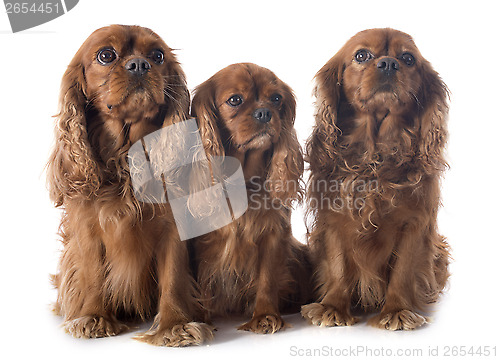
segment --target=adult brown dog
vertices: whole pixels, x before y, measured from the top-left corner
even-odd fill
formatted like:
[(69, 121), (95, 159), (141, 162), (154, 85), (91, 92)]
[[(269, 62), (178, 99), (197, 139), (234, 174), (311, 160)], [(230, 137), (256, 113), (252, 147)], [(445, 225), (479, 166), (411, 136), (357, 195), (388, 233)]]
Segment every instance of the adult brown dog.
[(303, 170), (303, 158), (293, 125), (295, 118), (295, 99), (291, 89), (268, 69), (249, 63), (241, 63), (228, 66), (197, 87), (193, 98), (192, 115), (197, 118), (206, 153), (212, 156), (230, 156), (238, 159), (242, 166), (248, 194), (248, 208), (244, 214), (227, 226), (193, 240), (195, 266), (208, 318), (214, 315), (243, 314), (253, 318), (238, 329), (262, 333), (273, 333), (287, 326), (281, 317), (281, 310), (298, 311), (308, 298), (309, 274), (307, 248), (292, 236), (290, 220), (292, 203), (300, 198), (302, 193), (299, 181)]
[(438, 234), (436, 220), (440, 199), (440, 178), (447, 165), (442, 154), (446, 140), (447, 88), (429, 62), (423, 58), (410, 35), (391, 29), (374, 29), (361, 32), (354, 36), (316, 75), (316, 124), (307, 145), (307, 160), (310, 164), (311, 176), (308, 188), (308, 201), (315, 218), (310, 239), (317, 276), (318, 302), (302, 307), (302, 315), (314, 324), (327, 326), (352, 325), (358, 320), (351, 315), (351, 306), (360, 305), (366, 309), (381, 309), (381, 313), (369, 320), (373, 326), (392, 330), (416, 328), (427, 322), (427, 318), (418, 313), (437, 299), (448, 278), (448, 247), (443, 237)]
[(137, 26), (112, 25), (95, 31), (84, 43), (75, 55), (63, 77), (56, 134), (56, 144), (49, 162), (48, 177), (51, 199), (64, 210), (60, 231), (64, 247), (57, 275), (53, 278), (58, 291), (56, 311), (64, 316), (64, 328), (75, 337), (91, 338), (115, 335), (126, 329), (121, 319), (139, 318), (144, 320), (156, 315), (152, 329), (138, 339), (155, 345), (182, 346), (201, 343), (212, 336), (212, 328), (195, 320), (200, 317), (200, 305), (196, 295), (194, 280), (189, 273), (187, 245), (180, 241), (171, 212), (170, 207), (141, 203), (134, 197), (126, 155), (131, 145), (153, 131), (185, 119), (189, 109), (189, 97), (184, 74), (170, 48), (151, 30)]

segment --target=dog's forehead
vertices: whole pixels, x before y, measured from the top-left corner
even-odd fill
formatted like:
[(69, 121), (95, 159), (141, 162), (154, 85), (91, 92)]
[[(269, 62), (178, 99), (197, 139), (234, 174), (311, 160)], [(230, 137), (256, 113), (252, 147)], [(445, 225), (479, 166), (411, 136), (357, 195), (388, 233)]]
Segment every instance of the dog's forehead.
[(250, 74), (253, 81), (257, 87), (263, 89), (269, 87), (278, 86), (279, 81), (277, 77), (269, 70), (265, 68), (260, 67), (252, 70), (250, 67)]
[(162, 39), (151, 30), (137, 26), (132, 26), (115, 25), (100, 29), (90, 36), (89, 47), (94, 51), (104, 47), (113, 47), (119, 54), (132, 53), (147, 53), (156, 48), (160, 49), (164, 49), (166, 46)]
[(373, 52), (377, 56), (385, 56), (383, 55), (395, 56), (406, 51), (416, 51), (417, 49), (413, 39), (408, 34), (392, 29), (374, 29), (361, 32), (354, 36), (348, 43), (352, 51), (356, 51), (360, 49), (368, 49)]
[(274, 90), (279, 87), (279, 82), (277, 78), (270, 70), (253, 65), (247, 64), (237, 64), (239, 65), (227, 67), (217, 80), (218, 84), (217, 88), (221, 89), (220, 93), (223, 97), (229, 93), (234, 94), (240, 94), (251, 95)]

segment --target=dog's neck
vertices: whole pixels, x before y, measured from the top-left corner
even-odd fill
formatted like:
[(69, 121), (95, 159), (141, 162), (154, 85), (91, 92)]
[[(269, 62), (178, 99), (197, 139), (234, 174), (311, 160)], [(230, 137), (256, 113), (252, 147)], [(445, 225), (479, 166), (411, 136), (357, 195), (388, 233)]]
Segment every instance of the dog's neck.
[(390, 156), (394, 153), (396, 148), (402, 148), (409, 149), (412, 145), (412, 134), (403, 130), (406, 128), (411, 129), (413, 126), (412, 111), (406, 113), (398, 112), (394, 112), (389, 109), (382, 109), (379, 111), (372, 112), (356, 110), (351, 105), (344, 105), (340, 107), (337, 118), (337, 125), (341, 132), (341, 134), (338, 139), (338, 143), (345, 153), (352, 153), (354, 149), (361, 157), (370, 163), (372, 158), (377, 158), (380, 156)]
[(165, 118), (165, 110), (161, 107), (158, 112), (153, 118), (141, 119), (133, 121), (106, 114), (95, 112), (90, 112), (87, 117), (87, 129), (90, 144), (103, 163), (107, 164), (109, 160), (123, 155), (129, 149), (131, 145), (145, 136), (161, 128)]
[(269, 164), (269, 154), (271, 151), (271, 149), (250, 149), (245, 151), (237, 150), (233, 148), (226, 151), (227, 155), (237, 158), (241, 163), (244, 175), (246, 181), (256, 177), (264, 179), (267, 177), (267, 173)]

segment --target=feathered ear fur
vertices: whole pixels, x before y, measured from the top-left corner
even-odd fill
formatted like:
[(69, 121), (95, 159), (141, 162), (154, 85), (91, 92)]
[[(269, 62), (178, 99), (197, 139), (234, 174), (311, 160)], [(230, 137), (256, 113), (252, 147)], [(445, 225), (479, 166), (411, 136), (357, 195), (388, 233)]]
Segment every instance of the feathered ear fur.
[(447, 87), (428, 61), (423, 60), (420, 71), (423, 86), (420, 92), (420, 101), (419, 106), (420, 113), (418, 118), (420, 135), (419, 150), (421, 155), (430, 168), (428, 171), (442, 171), (447, 165), (444, 157), (443, 152), (447, 139), (447, 130), (446, 121), (448, 113), (448, 104), (449, 92)]
[(215, 102), (215, 87), (211, 80), (208, 80), (201, 84), (195, 89), (191, 109), (191, 116), (197, 119), (198, 126), (205, 150), (209, 154), (215, 156), (224, 156), (225, 154), (219, 131), (218, 119), (218, 113)]
[(303, 191), (300, 181), (304, 169), (303, 156), (302, 151), (294, 127), (296, 103), (294, 95), (292, 91), (287, 85), (283, 85), (285, 90), (284, 101), (281, 112), (282, 126), (278, 142), (274, 145), (268, 173), (267, 180), (271, 186), (271, 195), (275, 198), (280, 199), (285, 206), (290, 207), (292, 202), (296, 200), (302, 201)]
[(80, 60), (80, 50), (70, 64), (63, 77), (60, 94), (60, 110), (57, 116), (57, 124), (55, 132), (56, 141), (55, 146), (49, 160), (47, 175), (51, 200), (58, 206), (62, 205), (65, 197), (70, 197), (76, 194), (88, 196), (98, 190), (101, 182), (101, 178), (87, 134), (85, 108), (87, 103), (86, 88), (83, 67)]
[(343, 58), (343, 54), (338, 53), (325, 64), (318, 72), (315, 77), (315, 81), (316, 85), (313, 93), (316, 98), (316, 103), (317, 111), (315, 115), (316, 122), (312, 133), (306, 144), (306, 160), (310, 163), (311, 169), (316, 169), (313, 171), (323, 173), (323, 170), (331, 170), (331, 163), (334, 158), (333, 144), (337, 138), (339, 130), (336, 125), (338, 113), (338, 108), (341, 96), (342, 78), (344, 67)]
[(190, 197), (188, 203), (188, 207), (194, 217), (211, 215), (215, 212), (220, 212), (220, 200), (210, 192), (200, 192), (223, 180), (221, 175), (220, 159), (214, 161), (212, 157), (216, 156), (225, 157), (225, 152), (222, 144), (218, 121), (218, 112), (215, 102), (215, 86), (210, 79), (199, 85), (195, 90), (191, 106), (191, 117), (196, 118), (200, 135), (203, 145), (204, 154), (196, 154), (194, 158), (201, 159), (208, 155), (208, 161), (193, 161), (191, 173), (189, 177), (189, 185)]
[(186, 81), (186, 77), (179, 63), (175, 60), (168, 63), (168, 76), (164, 77), (164, 86), (167, 104), (167, 112), (163, 126), (167, 126), (182, 121), (186, 120), (189, 113), (190, 97)]

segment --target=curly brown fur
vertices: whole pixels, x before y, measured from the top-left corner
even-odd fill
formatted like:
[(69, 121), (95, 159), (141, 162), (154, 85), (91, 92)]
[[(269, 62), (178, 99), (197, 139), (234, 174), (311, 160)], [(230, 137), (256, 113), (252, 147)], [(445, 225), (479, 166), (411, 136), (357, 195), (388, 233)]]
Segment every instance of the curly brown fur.
[(439, 76), (422, 56), (409, 35), (390, 29), (376, 29), (359, 32), (316, 74), (316, 125), (307, 143), (306, 158), (310, 165), (311, 175), (308, 185), (307, 200), (314, 219), (309, 240), (316, 268), (317, 298), (319, 302), (304, 306), (302, 314), (314, 324), (330, 326), (354, 324), (350, 306), (361, 306), (366, 309), (381, 309), (381, 315), (370, 322), (374, 325), (391, 330), (416, 328), (427, 321), (417, 313), (436, 301), (448, 278), (448, 246), (443, 237), (438, 234), (436, 217), (440, 202), (440, 179), (446, 166), (443, 153), (447, 135), (446, 124), (448, 91)]
[[(170, 340), (159, 343), (155, 340), (150, 343), (174, 346), (198, 344), (211, 337), (211, 328), (204, 324), (188, 325), (199, 319), (201, 310), (194, 280), (190, 274), (186, 244), (180, 241), (169, 206), (140, 203), (134, 198), (127, 161), (127, 152), (132, 144), (148, 134), (170, 124), (184, 120), (188, 112), (189, 98), (184, 74), (170, 48), (151, 30), (136, 26), (113, 25), (95, 31), (84, 43), (73, 58), (62, 80), (60, 100), (60, 112), (57, 116), (56, 143), (48, 164), (48, 181), (51, 198), (64, 212), (60, 228), (63, 245), (58, 274), (52, 277), (59, 293), (55, 310), (63, 316), (65, 329), (75, 337), (91, 338), (115, 335), (127, 329), (121, 322), (131, 318), (147, 319), (157, 314), (156, 333)], [(206, 329), (192, 338), (173, 330), (180, 326), (198, 327)]]
[[(196, 88), (192, 106), (192, 116), (197, 118), (205, 149), (209, 155), (230, 156), (237, 158), (242, 165), (247, 187), (249, 206), (244, 215), (219, 230), (197, 238), (193, 242), (198, 281), (202, 289), (202, 296), (208, 317), (237, 313), (252, 316), (252, 320), (238, 328), (259, 333), (274, 333), (286, 326), (280, 315), (280, 311), (298, 311), (309, 295), (309, 260), (306, 246), (293, 239), (290, 222), (291, 204), (302, 197), (300, 180), (303, 169), (303, 158), (293, 125), (295, 116), (295, 100), (291, 89), (269, 70), (253, 64), (246, 63), (232, 65), (220, 71)], [(257, 109), (261, 109), (268, 118), (261, 118)]]

